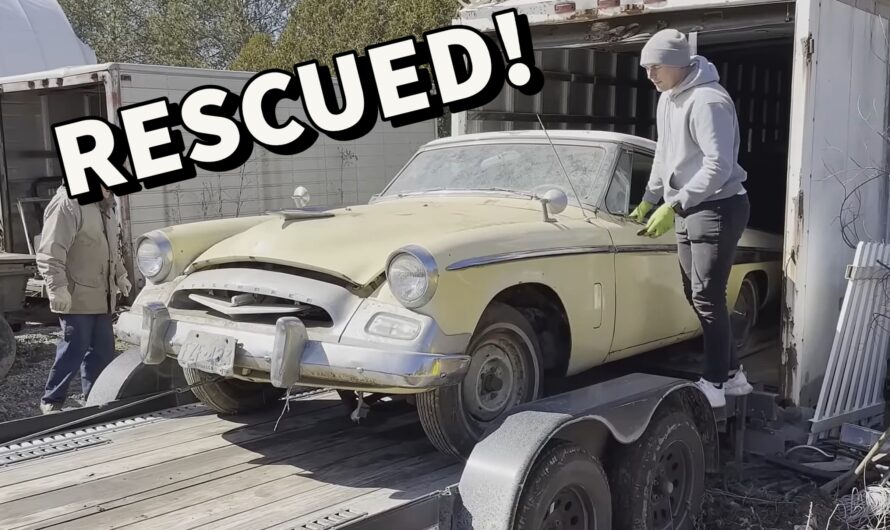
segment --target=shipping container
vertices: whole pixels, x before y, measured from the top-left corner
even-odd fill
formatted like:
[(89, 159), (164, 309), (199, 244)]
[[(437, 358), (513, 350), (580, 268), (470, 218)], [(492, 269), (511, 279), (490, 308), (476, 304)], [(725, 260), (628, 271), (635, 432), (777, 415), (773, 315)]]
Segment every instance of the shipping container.
[[(656, 140), (654, 115), (658, 96), (637, 60), (642, 47), (652, 34), (668, 26), (686, 34), (694, 50), (716, 64), (723, 84), (736, 103), (743, 143), (739, 161), (748, 172), (747, 188), (752, 202), (751, 227), (784, 234), (784, 282), (778, 354), (775, 359), (777, 391), (793, 404), (811, 408), (818, 400), (846, 286), (845, 272), (859, 240), (885, 242), (888, 222), (887, 117), (890, 2), (879, 0), (800, 0), (796, 1), (748, 0), (674, 0), (635, 2), (612, 0), (541, 1), (507, 0), (498, 2), (470, 1), (456, 22), (493, 35), (492, 13), (512, 7), (529, 18), (537, 66), (544, 71), (546, 82), (541, 93), (529, 97), (507, 86), (493, 102), (452, 117), (452, 134), (538, 127), (536, 115), (551, 129), (599, 129), (629, 133)], [(638, 170), (647, 170), (652, 162), (643, 160)]]

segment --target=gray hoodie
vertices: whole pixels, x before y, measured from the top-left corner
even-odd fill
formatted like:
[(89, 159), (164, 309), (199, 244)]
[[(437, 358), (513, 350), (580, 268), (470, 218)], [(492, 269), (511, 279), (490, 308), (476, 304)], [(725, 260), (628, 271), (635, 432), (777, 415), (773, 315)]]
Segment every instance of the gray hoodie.
[(719, 83), (719, 75), (714, 65), (701, 56), (693, 56), (693, 70), (677, 87), (661, 94), (657, 107), (657, 120), (658, 140), (651, 174), (643, 199), (656, 205), (662, 197), (668, 203), (679, 202), (684, 211), (705, 201), (723, 199), (745, 192), (743, 185), (748, 173), (737, 163), (740, 141), (739, 127), (733, 100)]

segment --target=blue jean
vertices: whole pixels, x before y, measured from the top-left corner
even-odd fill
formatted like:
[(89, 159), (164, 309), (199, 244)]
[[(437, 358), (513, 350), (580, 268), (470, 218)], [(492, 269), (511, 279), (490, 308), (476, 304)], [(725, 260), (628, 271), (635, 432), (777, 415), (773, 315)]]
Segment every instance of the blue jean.
[(60, 315), (60, 321), (62, 332), (62, 339), (58, 342), (55, 360), (49, 374), (42, 400), (45, 403), (63, 404), (66, 399), (69, 385), (75, 373), (81, 369), (81, 384), (85, 398), (89, 393), (92, 386), (100, 374), (114, 358), (114, 339), (112, 314), (98, 314), (96, 315)]

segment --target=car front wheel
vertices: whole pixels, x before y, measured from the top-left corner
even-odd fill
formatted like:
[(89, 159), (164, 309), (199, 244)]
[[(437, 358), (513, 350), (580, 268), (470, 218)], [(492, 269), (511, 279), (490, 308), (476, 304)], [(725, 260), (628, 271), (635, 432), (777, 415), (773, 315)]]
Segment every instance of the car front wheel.
[(508, 413), (515, 406), (537, 399), (541, 393), (542, 367), (540, 347), (534, 330), (528, 320), (516, 309), (501, 303), (493, 303), (484, 313), (468, 348), (471, 361), (468, 370), (460, 384), (422, 393), (417, 396), (417, 408), (422, 425), (432, 444), (442, 453), (466, 459), (488, 427)]
[(277, 404), (285, 391), (268, 384), (255, 383), (236, 379), (223, 379), (216, 381), (211, 380), (217, 376), (191, 368), (183, 368), (183, 374), (188, 384), (205, 383), (191, 389), (195, 396), (205, 405), (217, 412), (223, 414), (238, 414), (268, 408)]

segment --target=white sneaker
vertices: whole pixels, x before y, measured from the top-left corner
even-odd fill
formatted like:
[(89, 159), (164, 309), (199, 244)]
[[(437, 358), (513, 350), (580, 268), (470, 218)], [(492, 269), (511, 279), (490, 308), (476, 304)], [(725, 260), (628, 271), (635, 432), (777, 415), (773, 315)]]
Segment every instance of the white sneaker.
[(712, 383), (702, 378), (695, 383), (707, 398), (712, 408), (717, 408), (724, 407), (726, 404), (724, 390), (723, 388), (718, 388)]
[(737, 396), (743, 395), (753, 392), (753, 387), (748, 383), (742, 367), (740, 366), (736, 374), (727, 381), (723, 386), (726, 395)]

